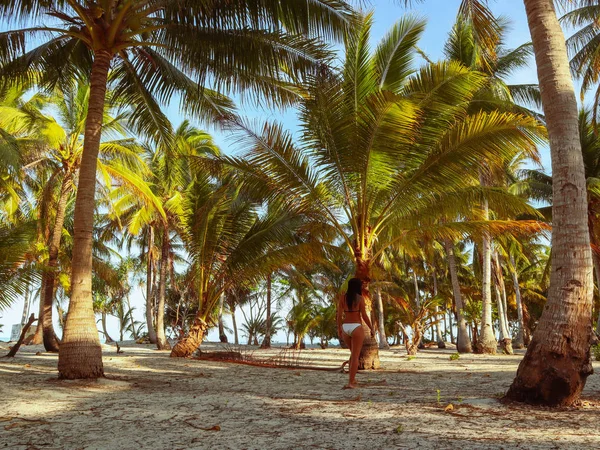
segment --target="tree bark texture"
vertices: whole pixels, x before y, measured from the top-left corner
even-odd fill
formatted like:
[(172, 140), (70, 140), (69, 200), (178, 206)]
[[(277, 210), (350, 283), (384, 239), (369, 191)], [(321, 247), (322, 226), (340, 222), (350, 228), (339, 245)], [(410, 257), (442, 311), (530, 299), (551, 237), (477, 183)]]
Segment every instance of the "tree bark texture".
[(43, 298), (45, 290), (44, 288), (45, 284), (45, 277), (42, 277), (40, 286), (39, 295), (38, 316), (38, 320), (36, 330), (34, 334), (31, 338), (26, 340), (25, 345), (38, 345), (43, 344), (43, 323), (44, 305)]
[(552, 164), (553, 197), (552, 214), (552, 249), (550, 283), (547, 302), (524, 358), (520, 364), (516, 377), (507, 394), (508, 398), (519, 401), (557, 406), (572, 405), (578, 398), (593, 370), (590, 360), (590, 347), (593, 341), (592, 320), (593, 287), (591, 250), (588, 226), (586, 182), (578, 129), (578, 110), (569, 67), (564, 35), (558, 21), (552, 0), (524, 0), (534, 50), (543, 107), (549, 136)]
[[(435, 330), (435, 337), (437, 341), (437, 346), (441, 349), (445, 349), (446, 345), (441, 333), (441, 328), (439, 322), (439, 308), (436, 303), (435, 310), (435, 322), (434, 326)], [(433, 291), (434, 297), (438, 297), (438, 286), (437, 275), (435, 269), (433, 271)]]
[(157, 337), (154, 326), (153, 313), (154, 306), (153, 305), (153, 261), (152, 256), (154, 244), (154, 227), (150, 225), (149, 230), (147, 256), (146, 290), (146, 324), (148, 332), (148, 338), (152, 344), (157, 344)]
[(44, 273), (45, 281), (43, 297), (44, 320), (43, 323), (43, 339), (45, 350), (52, 352), (59, 352), (59, 343), (53, 327), (53, 305), (54, 301), (59, 251), (65, 217), (66, 208), (69, 196), (71, 192), (71, 181), (66, 174), (62, 181), (60, 194), (56, 209), (56, 215), (53, 229), (49, 244), (49, 249), (48, 270)]
[[(471, 343), (468, 335), (466, 323), (463, 313), (464, 306), (458, 278), (458, 274), (456, 261), (453, 244), (449, 241), (445, 241), (445, 249), (447, 256), (448, 264), (452, 285), (458, 323), (457, 350), (460, 353), (471, 353), (472, 351)], [(450, 324), (451, 341), (453, 341), (452, 321)]]
[(268, 275), (266, 282), (267, 293), (266, 306), (266, 326), (265, 335), (261, 347), (263, 349), (267, 349), (271, 348), (271, 314), (272, 286), (272, 282), (271, 275)]
[(198, 348), (201, 344), (207, 329), (207, 323), (200, 317), (196, 316), (194, 321), (187, 335), (173, 346), (170, 356), (173, 357), (190, 357)]
[(381, 293), (381, 289), (378, 287), (375, 295), (376, 307), (378, 318), (378, 323), (379, 345), (379, 349), (384, 349), (389, 350), (389, 346), (386, 335), (385, 330), (385, 320), (383, 308), (383, 303)]
[(515, 260), (512, 254), (510, 256), (511, 274), (513, 283), (513, 287), (515, 291), (516, 302), (517, 312), (517, 333), (515, 338), (513, 342), (513, 348), (522, 349), (525, 347), (524, 338), (524, 328), (523, 309), (521, 293), (519, 284), (518, 277)]
[[(359, 370), (372, 369), (378, 369), (380, 365), (377, 340), (371, 337), (370, 331), (367, 326), (363, 323), (363, 328), (365, 332), (365, 336), (362, 349), (359, 358)], [(359, 258), (356, 259), (356, 268), (355, 277), (361, 279), (363, 286), (363, 291), (362, 295), (365, 303), (366, 314), (370, 317), (372, 317), (373, 306), (369, 291), (369, 284), (371, 280), (370, 275), (370, 261)]]
[(504, 354), (514, 354), (512, 347), (512, 338), (509, 331), (507, 315), (505, 310), (506, 304), (505, 300), (506, 298), (502, 272), (499, 262), (498, 254), (495, 251), (493, 261), (493, 269), (495, 290), (497, 302), (500, 336), (500, 348)]
[(107, 82), (112, 56), (108, 51), (96, 50), (92, 66), (89, 103), (85, 127), (84, 142), (74, 214), (74, 238), (71, 281), (71, 295), (68, 312), (59, 353), (58, 369), (60, 377), (70, 379), (103, 377), (102, 353), (92, 305), (92, 252), (97, 158), (100, 146)]
[(225, 293), (222, 293), (220, 297), (219, 304), (218, 327), (219, 335), (219, 339), (221, 343), (227, 343), (228, 341), (226, 333), (225, 335), (225, 330), (223, 318), (223, 309), (224, 305)]
[[(480, 328), (480, 334), (477, 351), (480, 353), (495, 354), (497, 350), (497, 343), (493, 327), (492, 314), (491, 276), (491, 238), (485, 233), (481, 245), (482, 271), (482, 316)], [(489, 212), (487, 200), (484, 200), (482, 207), (484, 220), (488, 220), (489, 216)]]
[(158, 350), (168, 350), (171, 348), (166, 338), (165, 333), (164, 321), (166, 288), (169, 260), (169, 251), (170, 247), (169, 242), (169, 233), (168, 228), (165, 224), (161, 248), (161, 257), (159, 275), (159, 284), (156, 320), (156, 343)]

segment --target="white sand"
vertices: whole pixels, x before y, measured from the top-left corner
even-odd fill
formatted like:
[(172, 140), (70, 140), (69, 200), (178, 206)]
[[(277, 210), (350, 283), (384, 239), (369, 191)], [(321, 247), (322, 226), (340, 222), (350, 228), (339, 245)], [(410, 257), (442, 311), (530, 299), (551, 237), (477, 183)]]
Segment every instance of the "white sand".
[[(453, 350), (426, 350), (409, 362), (401, 349), (380, 352), (384, 370), (359, 374), (359, 382), (372, 383), (385, 380), (388, 384), (341, 391), (348, 375), (324, 371), (273, 369), (220, 362), (174, 359), (148, 345), (124, 346), (125, 353), (117, 355), (113, 347), (104, 346), (104, 361), (107, 378), (97, 381), (57, 381), (56, 354), (34, 355), (42, 348), (35, 346), (23, 347), (14, 360), (0, 359), (0, 448), (21, 449), (286, 449), (309, 448), (343, 449), (360, 448), (378, 449), (413, 448), (458, 449), (516, 448), (537, 449), (563, 448), (568, 449), (600, 448), (600, 378), (597, 373), (588, 378), (582, 406), (558, 411), (525, 406), (500, 404), (496, 398), (505, 392), (513, 378), (522, 355), (508, 356), (462, 355), (458, 361), (448, 360)], [(305, 350), (300, 355), (304, 363), (334, 366), (348, 358), (348, 350)], [(266, 352), (255, 349), (254, 356), (276, 355), (277, 350)], [(0, 354), (6, 353), (7, 344), (0, 344)], [(217, 345), (202, 345), (205, 350), (215, 349)], [(444, 411), (449, 402), (453, 405), (453, 411)], [(600, 371), (600, 364), (594, 362), (596, 372)]]

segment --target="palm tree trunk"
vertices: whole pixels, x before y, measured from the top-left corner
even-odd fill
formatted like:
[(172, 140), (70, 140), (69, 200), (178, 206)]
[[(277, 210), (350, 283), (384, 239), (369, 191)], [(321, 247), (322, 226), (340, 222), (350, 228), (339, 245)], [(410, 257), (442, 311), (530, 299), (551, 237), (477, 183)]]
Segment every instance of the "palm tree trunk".
[[(477, 350), (480, 353), (495, 354), (497, 349), (497, 343), (493, 327), (492, 314), (491, 277), (491, 238), (486, 234), (483, 235), (481, 248), (482, 268), (482, 317), (479, 344)], [(487, 199), (485, 199), (482, 206), (483, 210), (483, 220), (489, 220), (489, 212)]]
[(187, 335), (176, 344), (173, 348), (170, 355), (172, 357), (188, 357), (192, 355), (201, 344), (207, 329), (207, 323), (199, 316), (200, 312), (195, 318), (194, 322)]
[(106, 317), (107, 315), (105, 311), (101, 311), (101, 324), (104, 336), (105, 336), (105, 343), (109, 344), (110, 343), (114, 342), (114, 341), (109, 335), (107, 331)]
[(24, 301), (22, 317), (21, 322), (21, 328), (22, 330), (28, 320), (29, 315), (30, 299), (30, 291), (29, 282), (25, 287)]
[(588, 225), (587, 192), (578, 127), (578, 111), (570, 71), (564, 36), (556, 15), (553, 0), (524, 0), (534, 49), (543, 106), (549, 136), (552, 164), (553, 196), (552, 214), (553, 222), (550, 284), (547, 302), (526, 354), (519, 367), (516, 377), (507, 394), (510, 399), (541, 404), (567, 406), (576, 401), (584, 387), (587, 378), (593, 371), (590, 359), (590, 346), (593, 341), (592, 318), (593, 295), (592, 260)]
[(270, 273), (267, 277), (267, 288), (266, 311), (266, 329), (264, 338), (260, 348), (265, 349), (271, 348), (271, 307), (272, 285), (271, 287), (272, 281)]
[(71, 182), (67, 174), (62, 181), (59, 199), (57, 204), (55, 221), (49, 245), (49, 250), (48, 269), (44, 275), (46, 280), (43, 295), (44, 310), (43, 331), (43, 340), (45, 349), (50, 352), (59, 352), (59, 343), (54, 331), (52, 318), (58, 257), (64, 222), (67, 203), (71, 190)]
[(129, 318), (131, 322), (131, 326), (132, 328), (131, 332), (133, 337), (136, 342), (138, 338), (135, 326), (135, 322), (133, 316), (132, 309), (130, 303), (129, 295), (127, 295), (126, 298), (127, 306), (129, 313)]
[[(441, 328), (439, 322), (439, 308), (436, 303), (435, 310), (435, 322), (434, 326), (435, 330), (435, 337), (437, 341), (437, 346), (441, 349), (445, 349), (446, 347), (444, 340), (441, 333)], [(438, 297), (438, 286), (437, 275), (435, 269), (433, 271), (433, 291), (434, 297)]]
[(235, 305), (231, 305), (230, 309), (231, 309), (232, 320), (232, 324), (234, 331), (234, 341), (235, 345), (239, 345), (239, 338), (237, 324), (235, 314)]
[(514, 348), (521, 349), (525, 347), (524, 342), (524, 329), (523, 308), (521, 294), (516, 267), (515, 261), (513, 256), (511, 253), (510, 258), (511, 272), (513, 283), (513, 287), (515, 291), (518, 321), (517, 326), (517, 332), (513, 345)]
[(154, 326), (153, 313), (153, 294), (152, 296), (153, 288), (153, 272), (152, 249), (154, 245), (154, 227), (150, 225), (149, 230), (147, 257), (146, 289), (146, 321), (147, 323), (148, 337), (151, 343), (156, 344), (157, 342), (157, 337)]
[[(594, 268), (598, 290), (599, 294), (600, 292), (600, 258), (595, 254), (593, 254), (593, 260)], [(600, 306), (599, 304), (598, 310), (598, 314), (596, 326), (596, 332), (600, 337)]]
[(167, 350), (171, 348), (165, 336), (164, 319), (165, 301), (166, 291), (167, 271), (169, 260), (169, 231), (167, 226), (165, 223), (161, 248), (161, 257), (159, 275), (158, 302), (156, 317), (156, 328), (157, 348), (160, 350)]
[(74, 216), (74, 239), (71, 280), (72, 290), (65, 327), (59, 353), (58, 369), (60, 377), (69, 379), (86, 378), (94, 378), (103, 376), (102, 352), (95, 321), (92, 302), (92, 259), (93, 227), (95, 203), (96, 169), (101, 136), (108, 74), (112, 57), (110, 53), (104, 50), (96, 50), (91, 72), (89, 101), (84, 136), (84, 145), (80, 169)]
[[(463, 313), (464, 306), (461, 293), (453, 244), (447, 240), (444, 243), (452, 285), (458, 323), (457, 350), (460, 353), (471, 353), (472, 351), (471, 343), (468, 334), (466, 324)], [(453, 332), (452, 328), (451, 315), (450, 316), (450, 327), (451, 343), (453, 340)]]
[(39, 345), (43, 343), (43, 325), (44, 305), (43, 298), (45, 290), (44, 288), (45, 284), (45, 277), (42, 277), (40, 286), (39, 295), (38, 318), (36, 329), (34, 334), (30, 341), (27, 339), (26, 343), (34, 345)]
[[(359, 369), (363, 370), (368, 369), (378, 369), (380, 364), (377, 341), (373, 338), (371, 338), (370, 331), (363, 322), (363, 326), (365, 333), (365, 337), (359, 360)], [(373, 306), (369, 291), (369, 284), (371, 279), (370, 266), (371, 261), (358, 258), (356, 261), (356, 268), (355, 277), (361, 279), (363, 286), (363, 291), (362, 295), (365, 303), (365, 309), (368, 316), (372, 317)]]
[(375, 296), (376, 308), (378, 316), (378, 323), (379, 345), (379, 349), (384, 349), (389, 350), (389, 345), (387, 341), (387, 337), (385, 331), (385, 322), (381, 292), (381, 288), (377, 287)]
[(504, 354), (514, 354), (512, 347), (512, 338), (509, 331), (506, 309), (506, 297), (502, 271), (499, 262), (498, 252), (494, 252), (493, 263), (494, 282), (496, 295), (498, 312), (500, 335), (500, 346)]
[(220, 342), (225, 343), (229, 342), (228, 341), (227, 336), (225, 333), (224, 329), (223, 314), (223, 310), (225, 295), (224, 291), (220, 296), (219, 303), (219, 309), (218, 324), (219, 336)]

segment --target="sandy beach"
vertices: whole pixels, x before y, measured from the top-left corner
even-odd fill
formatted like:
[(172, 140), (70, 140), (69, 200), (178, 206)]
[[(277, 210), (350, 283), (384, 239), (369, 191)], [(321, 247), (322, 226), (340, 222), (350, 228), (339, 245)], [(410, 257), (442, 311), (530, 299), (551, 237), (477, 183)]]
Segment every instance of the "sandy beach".
[[(456, 361), (449, 360), (454, 350), (426, 350), (410, 361), (401, 348), (381, 352), (382, 371), (359, 373), (359, 382), (365, 385), (357, 390), (341, 390), (348, 377), (338, 372), (298, 369), (265, 368), (215, 361), (171, 359), (168, 352), (156, 351), (151, 345), (128, 345), (120, 355), (114, 347), (104, 345), (104, 361), (107, 378), (96, 381), (62, 381), (57, 379), (57, 355), (41, 353), (37, 346), (23, 347), (14, 360), (0, 359), (0, 447), (14, 449), (287, 449), (308, 448), (341, 449), (423, 448), (450, 449), (525, 448), (529, 449), (576, 448), (600, 448), (600, 396), (600, 363), (594, 362), (596, 373), (589, 378), (579, 407), (557, 410), (503, 404), (498, 399), (508, 388), (522, 355), (506, 356), (463, 355)], [(348, 351), (340, 349), (311, 349), (288, 357), (301, 364), (335, 368), (347, 359)], [(258, 358), (276, 357), (282, 349), (266, 351), (242, 347), (242, 353)], [(223, 348), (217, 344), (202, 344), (205, 351)], [(5, 353), (9, 345), (1, 343), (0, 350)]]

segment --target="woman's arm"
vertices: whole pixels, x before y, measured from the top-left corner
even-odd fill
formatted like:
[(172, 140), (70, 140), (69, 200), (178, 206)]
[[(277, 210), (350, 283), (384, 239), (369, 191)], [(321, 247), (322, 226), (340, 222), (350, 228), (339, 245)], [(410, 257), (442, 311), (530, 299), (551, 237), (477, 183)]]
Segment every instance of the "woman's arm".
[(375, 331), (373, 327), (369, 317), (366, 312), (364, 299), (361, 295), (360, 308), (360, 310), (361, 316), (363, 320), (371, 330), (371, 336), (373, 337), (375, 333)]

